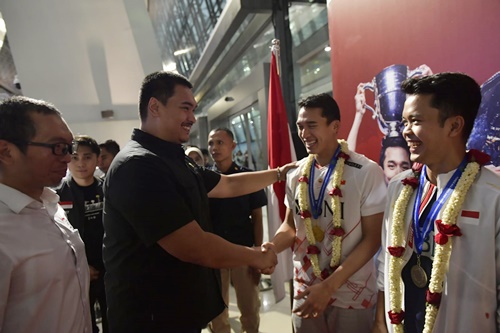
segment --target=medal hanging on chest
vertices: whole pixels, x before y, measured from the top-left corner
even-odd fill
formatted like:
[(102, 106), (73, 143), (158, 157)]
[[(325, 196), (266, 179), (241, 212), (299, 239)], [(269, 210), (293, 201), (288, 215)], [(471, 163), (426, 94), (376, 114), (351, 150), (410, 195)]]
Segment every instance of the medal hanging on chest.
[[(424, 189), (424, 185), (426, 181), (426, 168), (424, 167), (423, 171), (420, 175), (419, 185), (417, 190), (416, 199), (414, 204), (412, 225), (415, 243), (415, 250), (417, 254), (417, 263), (410, 269), (410, 275), (413, 282), (418, 288), (425, 288), (427, 284), (428, 278), (425, 270), (421, 267), (420, 260), (420, 256), (422, 255), (423, 245), (430, 232), (434, 229), (434, 222), (437, 218), (439, 213), (455, 188), (459, 180), (467, 161), (464, 159), (452, 176), (441, 193), (436, 200), (432, 205), (428, 214), (419, 216), (422, 199), (422, 194)], [(432, 187), (429, 191), (433, 191)]]
[(335, 168), (340, 150), (340, 145), (339, 145), (332, 158), (328, 166), (328, 169), (324, 178), (323, 181), (320, 181), (321, 185), (319, 193), (317, 198), (315, 197), (314, 190), (314, 186), (315, 180), (314, 176), (316, 167), (314, 162), (311, 166), (310, 173), (310, 180), (308, 185), (309, 200), (311, 207), (311, 212), (314, 219), (318, 219), (322, 213), (322, 208), (321, 208), (324, 198), (325, 192), (329, 182), (332, 172)]
[(411, 267), (410, 274), (413, 283), (419, 288), (425, 288), (427, 284), (428, 278), (428, 277), (425, 271), (421, 266), (420, 261), (420, 255), (417, 255), (417, 262), (415, 265)]

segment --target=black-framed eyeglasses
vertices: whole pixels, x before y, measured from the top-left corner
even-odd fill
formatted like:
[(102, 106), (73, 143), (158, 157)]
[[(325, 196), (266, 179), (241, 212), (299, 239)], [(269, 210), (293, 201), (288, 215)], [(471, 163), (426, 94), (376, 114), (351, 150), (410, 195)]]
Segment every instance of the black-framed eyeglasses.
[(25, 143), (28, 145), (50, 148), (51, 149), (53, 154), (59, 156), (64, 156), (68, 154), (72, 154), (73, 152), (73, 144), (70, 144), (62, 142), (50, 144), (46, 143), (34, 142), (30, 141)]

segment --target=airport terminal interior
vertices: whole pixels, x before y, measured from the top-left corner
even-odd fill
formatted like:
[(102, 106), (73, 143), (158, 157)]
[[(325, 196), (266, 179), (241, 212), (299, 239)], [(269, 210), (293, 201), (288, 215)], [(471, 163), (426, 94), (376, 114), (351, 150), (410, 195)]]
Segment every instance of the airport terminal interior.
[[(178, 71), (192, 82), (198, 106), (196, 112), (197, 122), (192, 130), (189, 144), (206, 148), (208, 134), (211, 128), (228, 127), (235, 133), (237, 145), (235, 159), (254, 170), (267, 169), (267, 106), (272, 39), (279, 39), (283, 87), (290, 119), (294, 118), (296, 101), (309, 94), (332, 91), (326, 1), (214, 0), (134, 0), (112, 1), (88, 0), (79, 2), (60, 0), (33, 1), (27, 0), (1, 0), (0, 5), (0, 98), (21, 95), (47, 100), (55, 104), (62, 112), (74, 134), (88, 134), (99, 142), (114, 138), (122, 147), (128, 141), (132, 128), (138, 127), (137, 100), (140, 83), (145, 75), (158, 70)], [(291, 332), (289, 283), (286, 283), (286, 296), (277, 304), (269, 277), (264, 276), (261, 285), (261, 332), (284, 333)], [(231, 326), (235, 332), (239, 332), (239, 316), (233, 289), (229, 306)]]

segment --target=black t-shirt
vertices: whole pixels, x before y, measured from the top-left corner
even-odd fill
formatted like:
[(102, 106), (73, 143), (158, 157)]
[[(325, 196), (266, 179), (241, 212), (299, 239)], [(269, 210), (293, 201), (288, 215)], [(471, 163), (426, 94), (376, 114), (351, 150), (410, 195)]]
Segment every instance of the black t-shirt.
[(181, 146), (167, 142), (136, 129), (130, 142), (116, 156), (107, 174), (104, 189), (105, 196), (104, 217), (105, 232), (103, 254), (107, 273), (105, 277), (108, 306), (109, 327), (112, 332), (166, 332), (180, 330), (201, 328), (225, 309), (222, 301), (218, 271), (181, 261), (169, 254), (158, 245), (157, 241), (194, 220), (206, 231), (212, 231), (208, 214), (208, 193), (220, 181), (220, 175), (206, 169), (197, 167), (187, 159)]
[(104, 231), (102, 219), (103, 202), (104, 198), (100, 195), (100, 191), (98, 188), (98, 183), (94, 182), (92, 185), (84, 187), (75, 183), (76, 187), (82, 191), (84, 199), (83, 208), (83, 212), (84, 232), (82, 236), (87, 250), (87, 255), (89, 264), (96, 263), (96, 269), (100, 271), (103, 267), (102, 260), (102, 246)]
[(104, 266), (102, 256), (102, 246), (104, 230), (102, 219), (103, 202), (102, 187), (102, 182), (95, 178), (93, 183), (88, 186), (79, 186), (71, 176), (68, 179), (64, 180), (60, 187), (55, 189), (60, 197), (60, 203), (67, 213), (68, 219), (72, 226), (78, 230), (85, 245), (86, 256), (89, 264), (102, 273), (99, 278), (104, 277)]
[[(251, 217), (252, 210), (267, 205), (267, 200), (264, 189), (250, 194), (237, 197), (220, 199), (214, 198), (209, 199), (210, 205), (210, 214), (214, 229), (214, 233), (233, 243), (248, 246), (254, 246), (254, 226)], [(238, 166), (234, 161), (228, 171), (223, 174), (229, 174), (252, 171), (247, 168)]]

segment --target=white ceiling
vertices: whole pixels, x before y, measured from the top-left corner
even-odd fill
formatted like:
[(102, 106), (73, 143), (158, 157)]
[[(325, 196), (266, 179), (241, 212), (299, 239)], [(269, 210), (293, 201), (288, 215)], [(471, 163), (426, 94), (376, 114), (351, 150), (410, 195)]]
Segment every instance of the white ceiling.
[(140, 84), (145, 75), (162, 68), (160, 52), (144, 1), (134, 0), (0, 0), (0, 9), (6, 22), (8, 38), (24, 95), (49, 101), (55, 104), (69, 123), (87, 123), (101, 120), (101, 110), (113, 109), (116, 121), (137, 119), (137, 103)]

